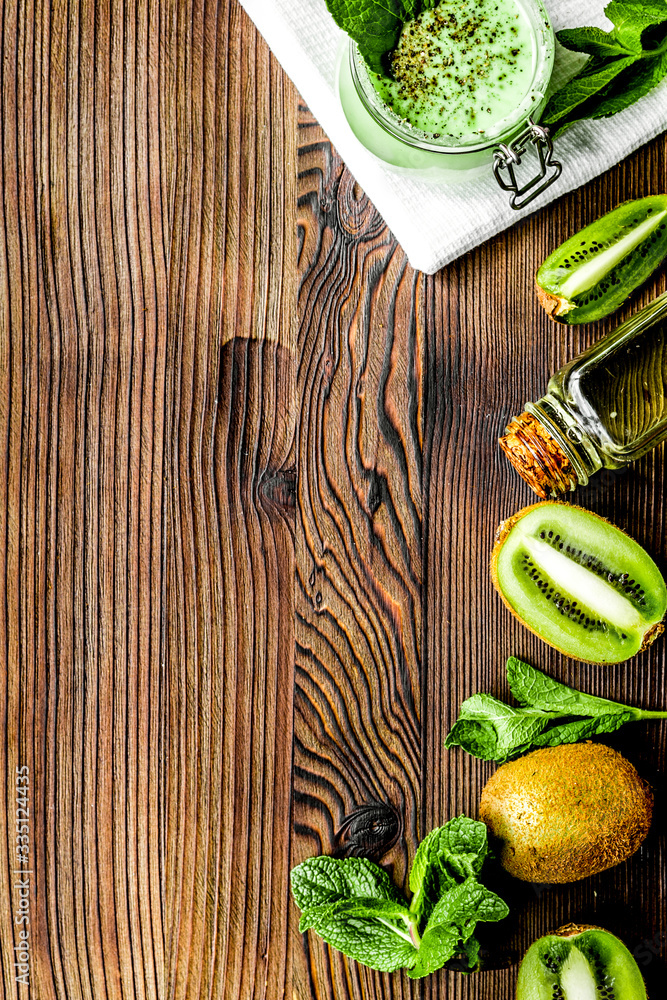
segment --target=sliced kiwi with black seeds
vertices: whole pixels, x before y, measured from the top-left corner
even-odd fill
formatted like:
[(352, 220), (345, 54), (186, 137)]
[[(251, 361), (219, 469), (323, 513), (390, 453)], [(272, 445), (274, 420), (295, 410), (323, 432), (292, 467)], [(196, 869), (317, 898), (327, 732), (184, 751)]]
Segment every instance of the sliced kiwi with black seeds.
[(667, 610), (667, 589), (661, 573), (653, 560), (641, 546), (618, 528), (600, 516), (576, 506), (556, 501), (546, 501), (523, 509), (499, 526), (491, 562), (492, 579), (505, 604), (520, 621), (546, 642), (570, 657), (596, 663), (613, 663), (627, 660), (651, 643), (663, 630), (662, 622)]
[(584, 925), (580, 926), (571, 924), (541, 938), (530, 947), (520, 967), (517, 985), (516, 1000), (646, 1000), (647, 995), (642, 975), (631, 953), (619, 938), (604, 929)]
[(621, 204), (609, 213), (583, 229), (557, 248), (543, 263), (536, 275), (537, 292), (541, 303), (551, 317), (569, 323), (595, 322), (617, 309), (636, 287), (644, 282), (667, 255), (667, 195), (661, 194)]

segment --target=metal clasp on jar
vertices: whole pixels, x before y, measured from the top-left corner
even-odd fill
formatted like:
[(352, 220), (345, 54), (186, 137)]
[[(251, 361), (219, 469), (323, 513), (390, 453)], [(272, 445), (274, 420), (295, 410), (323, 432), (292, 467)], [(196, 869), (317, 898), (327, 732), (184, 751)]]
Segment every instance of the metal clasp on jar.
[[(529, 118), (527, 127), (509, 144), (500, 144), (494, 152), (493, 170), (498, 184), (502, 189), (512, 192), (509, 205), (516, 210), (521, 209), (532, 201), (558, 178), (562, 171), (562, 163), (553, 159), (553, 145), (547, 127), (536, 124)], [(530, 143), (536, 148), (539, 160), (539, 172), (520, 186), (515, 173), (515, 168), (521, 164), (521, 159)]]

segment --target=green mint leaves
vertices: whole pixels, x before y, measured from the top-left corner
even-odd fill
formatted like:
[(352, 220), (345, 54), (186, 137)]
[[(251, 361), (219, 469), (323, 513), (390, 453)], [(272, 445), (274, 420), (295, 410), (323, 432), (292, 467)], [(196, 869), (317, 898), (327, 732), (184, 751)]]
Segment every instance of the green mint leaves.
[(615, 27), (609, 33), (593, 26), (562, 30), (557, 33), (558, 40), (566, 49), (587, 54), (589, 58), (579, 73), (551, 97), (540, 121), (548, 126), (553, 136), (558, 135), (577, 121), (607, 117), (628, 107), (655, 87), (667, 74), (667, 3), (663, 0), (650, 0), (646, 2), (611, 0), (604, 12)]
[(327, 7), (337, 25), (345, 31), (357, 42), (360, 51), (370, 68), (380, 73), (384, 72), (382, 64), (382, 57), (396, 46), (404, 23), (415, 15), (417, 3), (410, 0), (326, 0)]
[(440, 0), (326, 0), (327, 7), (337, 25), (349, 34), (357, 44), (362, 55), (371, 69), (379, 73), (386, 74), (386, 68), (383, 64), (383, 57), (396, 47), (403, 25), (424, 11), (436, 7)]
[(383, 870), (367, 859), (316, 857), (307, 860), (292, 871), (291, 877), (293, 896), (302, 913), (299, 927), (301, 932), (312, 929), (334, 948), (375, 969), (389, 972), (415, 963), (416, 952), (410, 932), (414, 922), (406, 903)]
[(461, 816), (434, 830), (420, 844), (411, 869), (409, 883), (413, 895), (410, 909), (424, 929), (415, 963), (408, 971), (408, 976), (418, 978), (435, 971), (456, 956), (463, 958), (471, 971), (479, 965), (479, 943), (473, 935), (478, 921), (500, 921), (510, 912), (503, 900), (480, 883), (479, 879), (488, 851), (486, 825)]
[(409, 886), (412, 893), (411, 910), (420, 921), (430, 919), (433, 909), (449, 890), (467, 878), (479, 876), (487, 854), (487, 837), (485, 825), (462, 816), (449, 822), (446, 826), (434, 830), (420, 843), (409, 877)]
[(420, 845), (408, 880), (413, 896), (409, 905), (382, 869), (367, 859), (318, 857), (308, 859), (294, 869), (291, 876), (294, 900), (302, 911), (299, 927), (302, 932), (312, 929), (334, 948), (371, 968), (389, 972), (403, 967), (413, 979), (425, 976), (456, 957), (463, 959), (470, 972), (479, 966), (479, 943), (474, 935), (477, 922), (502, 920), (510, 912), (502, 899), (482, 885), (478, 879), (487, 855), (487, 835), (485, 824), (461, 816), (429, 834)]
[(440, 968), (456, 954), (460, 954), (473, 961), (470, 966), (473, 970), (478, 963), (479, 944), (473, 936), (477, 922), (484, 921), (488, 922), (501, 920), (508, 915), (508, 907), (497, 895), (480, 884), (474, 876), (470, 876), (464, 883), (455, 885), (443, 894), (433, 909), (425, 929), (415, 964), (407, 971), (410, 978), (420, 978)]
[(647, 712), (605, 699), (587, 695), (558, 682), (516, 658), (510, 657), (507, 662), (507, 675), (510, 688), (520, 707), (514, 708), (489, 695), (477, 694), (462, 703), (458, 719), (445, 740), (445, 747), (460, 746), (473, 756), (502, 763), (533, 749), (581, 741), (602, 733), (613, 732), (627, 722), (667, 717), (667, 712)]

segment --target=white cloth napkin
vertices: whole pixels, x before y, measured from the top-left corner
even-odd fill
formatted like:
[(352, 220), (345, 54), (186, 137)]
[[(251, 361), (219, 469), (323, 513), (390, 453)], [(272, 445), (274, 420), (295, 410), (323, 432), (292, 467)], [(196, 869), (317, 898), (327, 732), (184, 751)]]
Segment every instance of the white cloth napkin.
[[(602, 173), (667, 128), (667, 81), (663, 81), (657, 88), (632, 107), (606, 120), (578, 123), (557, 140), (555, 154), (563, 164), (562, 176), (526, 209), (517, 212), (509, 207), (508, 195), (501, 191), (491, 175), (453, 184), (418, 181), (393, 173), (363, 147), (353, 134), (341, 109), (335, 87), (336, 57), (342, 35), (326, 9), (325, 0), (240, 0), (353, 174), (378, 209), (415, 268), (430, 274), (535, 210)], [(588, 24), (611, 29), (602, 12), (606, 0), (545, 0), (554, 30)], [(559, 48), (553, 81), (570, 76), (577, 56)]]

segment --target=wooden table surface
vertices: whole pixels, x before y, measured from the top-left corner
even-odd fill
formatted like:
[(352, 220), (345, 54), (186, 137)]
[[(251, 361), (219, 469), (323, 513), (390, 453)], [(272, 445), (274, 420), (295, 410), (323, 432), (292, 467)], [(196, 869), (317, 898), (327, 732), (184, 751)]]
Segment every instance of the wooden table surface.
[[(495, 446), (508, 417), (542, 392), (549, 374), (613, 325), (557, 328), (539, 311), (531, 285), (536, 265), (567, 235), (624, 199), (666, 189), (667, 143), (663, 135), (584, 189), (565, 197), (429, 278), (415, 271), (234, 0), (6, 1), (2, 6), (0, 212), (0, 699), (5, 806), (0, 812), (0, 1000), (371, 999), (512, 1000), (517, 958), (533, 937), (569, 920), (601, 923), (639, 949), (652, 1000), (663, 996), (667, 948), (665, 865), (667, 727), (641, 724), (610, 738), (657, 788), (656, 826), (638, 855), (614, 870), (570, 887), (514, 886), (512, 915), (491, 943), (497, 969), (468, 978), (442, 971), (415, 987), (404, 976), (374, 974), (300, 934), (288, 891), (289, 867), (316, 852), (367, 852), (403, 879), (420, 837), (455, 814), (476, 814), (481, 787), (494, 768), (442, 745), (462, 698), (479, 690), (506, 696), (503, 661), (514, 653), (589, 691), (646, 707), (667, 707), (664, 640), (623, 667), (584, 666), (556, 655), (512, 620), (493, 593), (486, 566), (497, 522), (533, 498)], [(667, 559), (665, 447), (623, 474), (598, 476), (576, 499), (630, 531), (664, 565)], [(29, 776), (29, 870), (17, 866), (17, 768)], [(621, 320), (667, 286), (664, 269), (619, 313)], [(29, 987), (17, 983), (16, 955), (28, 927)]]

